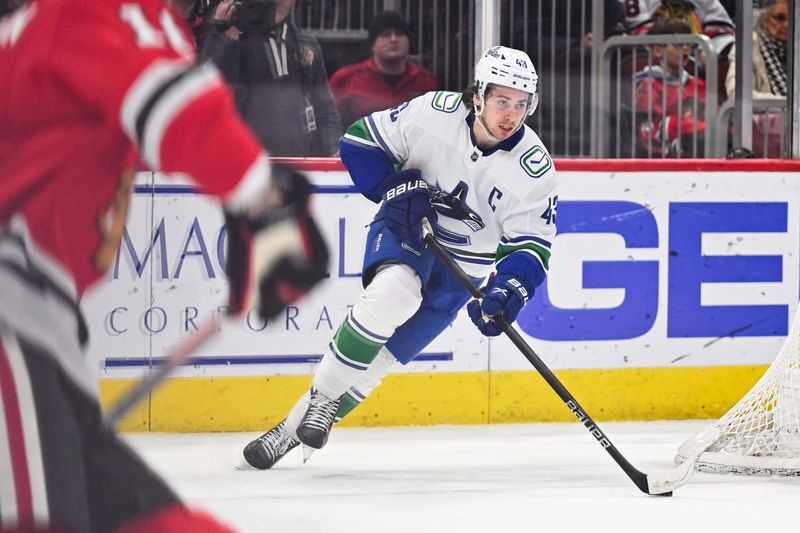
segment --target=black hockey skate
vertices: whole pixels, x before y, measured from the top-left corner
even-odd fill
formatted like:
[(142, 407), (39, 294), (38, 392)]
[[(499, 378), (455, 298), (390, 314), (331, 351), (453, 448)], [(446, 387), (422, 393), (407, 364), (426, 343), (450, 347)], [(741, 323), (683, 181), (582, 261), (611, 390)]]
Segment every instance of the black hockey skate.
[(302, 419), (297, 430), (297, 436), (300, 441), (307, 446), (317, 449), (321, 448), (326, 444), (330, 431), (340, 404), (341, 398), (330, 399), (312, 387), (307, 410)]
[(292, 437), (286, 429), (284, 420), (275, 427), (258, 438), (248, 444), (243, 451), (243, 455), (248, 464), (258, 469), (269, 469), (287, 454), (291, 450), (301, 443)]

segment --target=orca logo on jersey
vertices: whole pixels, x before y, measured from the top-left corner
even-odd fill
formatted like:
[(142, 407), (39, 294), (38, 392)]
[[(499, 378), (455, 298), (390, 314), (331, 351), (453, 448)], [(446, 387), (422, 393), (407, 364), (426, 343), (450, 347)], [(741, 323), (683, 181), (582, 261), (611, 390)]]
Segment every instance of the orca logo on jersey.
[(467, 205), (467, 196), (469, 191), (469, 187), (464, 181), (459, 181), (458, 185), (449, 193), (445, 193), (439, 189), (433, 189), (431, 195), (431, 203), (436, 212), (450, 218), (460, 220), (466, 224), (474, 233), (483, 229), (486, 225), (479, 214)]

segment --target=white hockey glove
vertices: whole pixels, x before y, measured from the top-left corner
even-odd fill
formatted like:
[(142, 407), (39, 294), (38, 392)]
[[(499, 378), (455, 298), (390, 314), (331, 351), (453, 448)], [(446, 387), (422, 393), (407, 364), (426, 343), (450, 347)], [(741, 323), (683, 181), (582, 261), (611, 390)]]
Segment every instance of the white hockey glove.
[(278, 315), (285, 307), (298, 299), (327, 276), (328, 250), (319, 230), (308, 210), (312, 186), (302, 174), (286, 166), (272, 164), (272, 186), (260, 208), (251, 207), (244, 213), (225, 212), (227, 232), (227, 253), (226, 268), (230, 282), (229, 313), (233, 315), (246, 312), (253, 307), (261, 317), (268, 320)]

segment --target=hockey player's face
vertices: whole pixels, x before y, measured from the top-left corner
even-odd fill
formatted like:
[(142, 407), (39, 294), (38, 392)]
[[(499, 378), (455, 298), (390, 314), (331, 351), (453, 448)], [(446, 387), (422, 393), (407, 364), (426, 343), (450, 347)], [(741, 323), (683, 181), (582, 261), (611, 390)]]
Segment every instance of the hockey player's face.
[(497, 138), (504, 139), (513, 134), (525, 116), (529, 99), (529, 94), (520, 90), (496, 86), (491, 86), (486, 93), (483, 113), (482, 117), (485, 125), (491, 134)]

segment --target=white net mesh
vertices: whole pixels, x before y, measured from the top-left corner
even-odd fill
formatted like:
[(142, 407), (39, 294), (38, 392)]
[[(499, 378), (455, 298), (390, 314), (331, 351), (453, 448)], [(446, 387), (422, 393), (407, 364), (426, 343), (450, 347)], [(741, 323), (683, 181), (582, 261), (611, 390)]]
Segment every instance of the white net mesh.
[(676, 457), (677, 463), (699, 454), (696, 465), (697, 470), (755, 475), (783, 475), (800, 476), (800, 313), (798, 313), (786, 340), (778, 356), (755, 386), (732, 408), (721, 418), (703, 431), (682, 444)]

